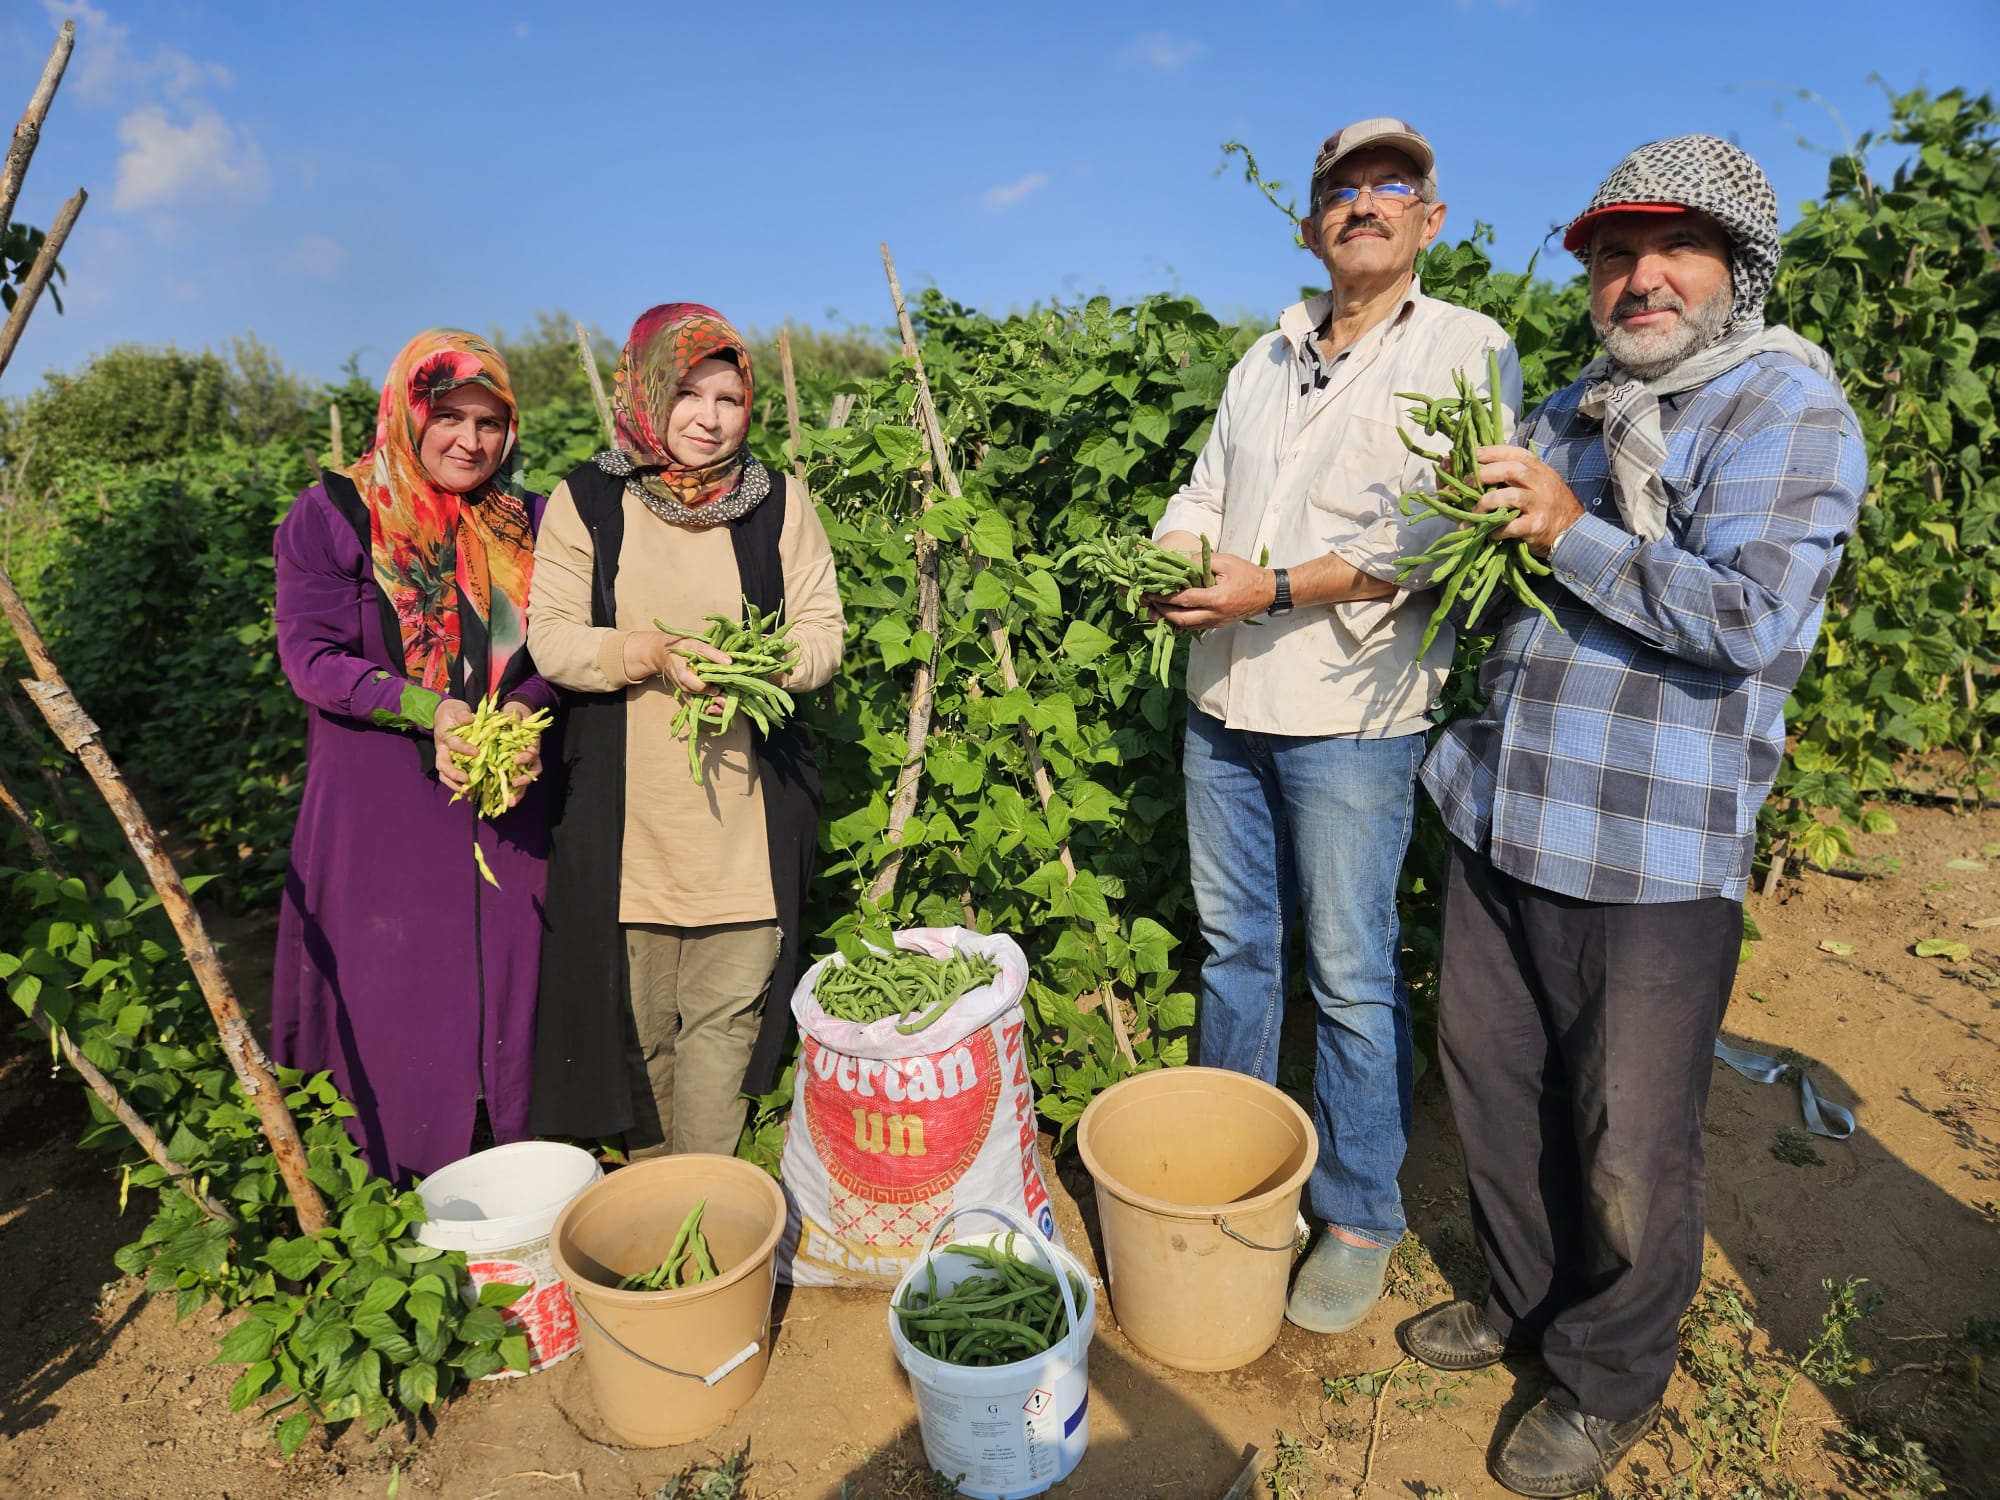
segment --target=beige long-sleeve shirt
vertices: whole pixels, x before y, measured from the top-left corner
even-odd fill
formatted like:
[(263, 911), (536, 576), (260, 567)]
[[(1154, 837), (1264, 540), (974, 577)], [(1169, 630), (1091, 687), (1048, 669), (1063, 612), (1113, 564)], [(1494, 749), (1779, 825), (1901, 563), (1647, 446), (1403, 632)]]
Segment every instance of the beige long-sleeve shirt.
[[(1404, 518), (1396, 504), (1403, 491), (1433, 488), (1429, 463), (1408, 453), (1396, 433), (1409, 404), (1394, 393), (1452, 394), (1454, 370), (1462, 370), (1481, 394), (1489, 388), (1487, 350), (1499, 350), (1505, 425), (1511, 429), (1522, 396), (1519, 362), (1503, 329), (1484, 315), (1424, 297), (1415, 280), (1397, 310), (1323, 370), (1327, 383), (1319, 389), (1306, 345), (1331, 307), (1329, 293), (1292, 306), (1231, 372), (1210, 436), (1183, 487), (1169, 502), (1153, 536), (1184, 530), (1204, 535), (1218, 551), (1290, 568), (1332, 553), (1372, 576), (1395, 582), (1397, 558), (1423, 551), (1451, 523)], [(1233, 728), (1289, 735), (1389, 736), (1421, 732), (1452, 661), (1453, 632), (1445, 627), (1420, 662), (1417, 650), (1436, 595), (1401, 589), (1385, 598), (1300, 607), (1288, 615), (1210, 630), (1191, 646), (1186, 684), (1193, 705)]]
[[(687, 740), (671, 729), (679, 703), (660, 677), (630, 683), (624, 667), (624, 636), (662, 623), (698, 633), (712, 613), (742, 619), (741, 583), (727, 527), (694, 530), (662, 521), (628, 491), (623, 498), (624, 538), (617, 568), (615, 629), (591, 625), (592, 540), (564, 483), (551, 495), (538, 539), (529, 610), (529, 646), (541, 674), (561, 687), (590, 692), (627, 691), (626, 811), (621, 874), (620, 921), (687, 927), (772, 919), (776, 916), (750, 726), (740, 716), (725, 733), (701, 738), (704, 785), (690, 775)], [(827, 535), (805, 489), (787, 478), (787, 509), (779, 543), (791, 640), (800, 648), (798, 662), (780, 685), (797, 694), (830, 680), (842, 657), (844, 622)]]

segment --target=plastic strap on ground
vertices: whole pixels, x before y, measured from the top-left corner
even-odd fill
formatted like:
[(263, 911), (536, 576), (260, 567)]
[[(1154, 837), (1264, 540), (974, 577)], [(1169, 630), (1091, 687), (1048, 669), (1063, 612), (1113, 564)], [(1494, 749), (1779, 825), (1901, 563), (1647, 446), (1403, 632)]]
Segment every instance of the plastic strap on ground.
[[(1845, 1140), (1855, 1131), (1855, 1119), (1852, 1111), (1820, 1096), (1814, 1087), (1807, 1069), (1797, 1065), (1802, 1113), (1809, 1133), (1835, 1140)], [(1714, 1048), (1715, 1058), (1754, 1083), (1765, 1084), (1783, 1082), (1787, 1072), (1793, 1066), (1766, 1055), (1730, 1046), (1718, 1040)]]

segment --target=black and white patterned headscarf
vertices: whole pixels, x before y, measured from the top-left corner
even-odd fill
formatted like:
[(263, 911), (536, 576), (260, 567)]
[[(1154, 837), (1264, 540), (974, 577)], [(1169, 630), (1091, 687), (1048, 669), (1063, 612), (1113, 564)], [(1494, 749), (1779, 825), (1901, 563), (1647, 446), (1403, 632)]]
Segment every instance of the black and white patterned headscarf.
[(1587, 208), (1565, 229), (1564, 246), (1588, 263), (1595, 219), (1607, 213), (1701, 211), (1719, 223), (1729, 238), (1732, 300), (1729, 316), (1712, 341), (1668, 370), (1643, 379), (1624, 371), (1608, 353), (1587, 365), (1578, 378), (1584, 389), (1578, 410), (1602, 423), (1615, 500), (1629, 530), (1649, 542), (1666, 536), (1670, 498), (1661, 470), (1668, 456), (1659, 399), (1693, 390), (1758, 354), (1775, 354), (1806, 366), (1838, 384), (1831, 362), (1823, 350), (1783, 326), (1766, 328), (1762, 308), (1777, 271), (1781, 247), (1774, 190), (1753, 158), (1715, 136), (1687, 135), (1644, 145), (1627, 156), (1600, 186)]
[(1624, 211), (1695, 209), (1715, 219), (1730, 237), (1733, 295), (1730, 316), (1722, 332), (1763, 327), (1763, 304), (1775, 277), (1781, 250), (1775, 193), (1766, 175), (1747, 152), (1714, 136), (1694, 134), (1648, 143), (1633, 151), (1604, 179), (1586, 209), (1566, 227), (1563, 244), (1587, 262), (1594, 221), (1605, 213)]

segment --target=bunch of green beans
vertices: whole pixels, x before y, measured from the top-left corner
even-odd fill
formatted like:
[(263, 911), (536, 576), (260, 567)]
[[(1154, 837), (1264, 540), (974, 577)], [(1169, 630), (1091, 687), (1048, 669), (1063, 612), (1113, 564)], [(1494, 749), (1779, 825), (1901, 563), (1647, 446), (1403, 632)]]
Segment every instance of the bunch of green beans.
[[(1045, 1352), (1065, 1334), (1065, 1312), (1056, 1278), (1043, 1266), (1012, 1255), (1013, 1234), (1006, 1236), (1007, 1249), (959, 1242), (939, 1251), (975, 1258), (989, 1269), (966, 1277), (944, 1295), (938, 1294), (935, 1261), (927, 1262), (928, 1288), (922, 1291), (913, 1283), (895, 1308), (904, 1337), (934, 1358), (959, 1366), (986, 1367), (1008, 1364)], [(1087, 1296), (1084, 1287), (1070, 1274), (1070, 1286), (1079, 1312)]]
[[(1167, 598), (1189, 588), (1213, 586), (1210, 543), (1204, 534), (1200, 563), (1181, 553), (1159, 547), (1148, 538), (1130, 533), (1098, 536), (1076, 546), (1058, 560), (1058, 568), (1074, 559), (1088, 572), (1123, 592), (1123, 605), (1129, 614), (1142, 618), (1147, 612), (1144, 601), (1149, 597)], [(1165, 619), (1158, 619), (1148, 631), (1151, 670), (1158, 682), (1167, 683), (1177, 631)]]
[(697, 677), (719, 689), (714, 695), (682, 694), (680, 708), (671, 724), (674, 733), (686, 737), (692, 780), (704, 784), (700, 750), (701, 737), (724, 734), (740, 713), (767, 735), (793, 713), (794, 699), (775, 681), (797, 664), (798, 648), (788, 640), (789, 625), (780, 625), (781, 609), (765, 615), (745, 598), (741, 623), (720, 615), (708, 615), (709, 629), (697, 632), (669, 627), (655, 619), (656, 627), (669, 634), (700, 641), (728, 654), (729, 662), (717, 662), (693, 652), (682, 651)]
[[(513, 793), (512, 781), (520, 772), (517, 756), (534, 745), (553, 720), (546, 708), (521, 718), (506, 712), (493, 695), (488, 695), (477, 704), (472, 721), (452, 732), (476, 747), (472, 753), (451, 752), (453, 763), (468, 776), (466, 784), (452, 795), (451, 802), (471, 798), (479, 816), (491, 820), (508, 810)], [(498, 889), (499, 883), (489, 867), (478, 844), (475, 830), (474, 856), (481, 878)]]
[(1491, 597), (1501, 585), (1561, 629), (1554, 614), (1535, 592), (1530, 579), (1551, 573), (1549, 566), (1533, 555), (1524, 539), (1495, 543), (1492, 535), (1520, 514), (1511, 506), (1483, 512), (1476, 507), (1484, 492), (1477, 478), (1476, 448), (1506, 443), (1497, 351), (1488, 351), (1489, 400), (1481, 400), (1461, 371), (1453, 371), (1457, 394), (1441, 398), (1399, 391), (1397, 397), (1414, 403), (1409, 414), (1425, 434), (1446, 436), (1452, 447), (1442, 456), (1418, 446), (1400, 426), (1398, 432), (1407, 448), (1432, 462), (1436, 476), (1436, 492), (1409, 491), (1398, 502), (1406, 517), (1426, 509), (1458, 524), (1424, 552), (1397, 561), (1399, 579), (1423, 567), (1435, 568), (1429, 581), (1443, 590), (1421, 640), (1419, 655), (1426, 651), (1461, 595), (1469, 601), (1468, 628), (1474, 627)]
[(686, 1216), (666, 1257), (653, 1269), (628, 1275), (620, 1279), (617, 1287), (622, 1290), (657, 1290), (687, 1287), (714, 1278), (718, 1272), (699, 1223), (707, 1200), (703, 1197)]
[(870, 952), (858, 958), (826, 963), (821, 969), (814, 985), (814, 998), (831, 1017), (864, 1025), (891, 1016), (899, 1017), (897, 1032), (908, 1036), (930, 1028), (962, 995), (992, 982), (999, 967), (989, 959), (956, 951), (942, 962), (922, 952), (898, 948), (886, 953)]

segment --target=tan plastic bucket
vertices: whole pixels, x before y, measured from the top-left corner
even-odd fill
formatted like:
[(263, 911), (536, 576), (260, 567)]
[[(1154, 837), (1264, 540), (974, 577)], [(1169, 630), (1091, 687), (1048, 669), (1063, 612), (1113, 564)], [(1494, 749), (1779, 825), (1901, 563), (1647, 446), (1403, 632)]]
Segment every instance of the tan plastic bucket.
[[(573, 1198), (552, 1227), (551, 1250), (578, 1316), (584, 1360), (597, 1408), (606, 1425), (625, 1443), (646, 1448), (700, 1439), (730, 1420), (759, 1388), (769, 1361), (769, 1314), (775, 1283), (775, 1252), (787, 1215), (779, 1184), (758, 1168), (734, 1157), (687, 1153), (644, 1161), (615, 1172)], [(720, 1275), (688, 1289), (622, 1292), (615, 1285), (622, 1276), (654, 1267), (665, 1257), (687, 1213), (705, 1198), (701, 1226)]]
[(1294, 1101), (1257, 1079), (1218, 1068), (1172, 1067), (1132, 1076), (1101, 1093), (1080, 1117), (1077, 1139), (1081, 1157), (1094, 1179), (1111, 1307), (1121, 1332), (1144, 1353), (1165, 1364), (1194, 1371), (1228, 1370), (1254, 1361), (1273, 1344), (1282, 1322), (1301, 1191), (1316, 1162), (1318, 1143), (1312, 1121)]

